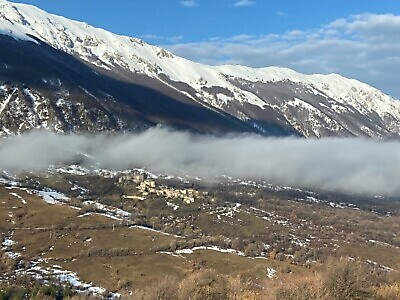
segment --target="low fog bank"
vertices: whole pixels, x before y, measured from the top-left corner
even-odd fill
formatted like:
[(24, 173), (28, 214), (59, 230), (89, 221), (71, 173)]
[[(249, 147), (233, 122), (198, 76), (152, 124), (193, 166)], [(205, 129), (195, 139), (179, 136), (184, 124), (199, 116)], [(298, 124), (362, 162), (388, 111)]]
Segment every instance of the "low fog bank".
[[(161, 128), (154, 128), (139, 134), (56, 135), (46, 131), (36, 131), (17, 137), (10, 137), (0, 140), (0, 169), (10, 171), (24, 171), (45, 169), (52, 165), (75, 162), (78, 153), (85, 153), (101, 167), (119, 170), (142, 167), (154, 172), (166, 174), (187, 174), (211, 179), (219, 175), (226, 175), (243, 179), (261, 179), (276, 184), (296, 187), (324, 189), (332, 191), (361, 194), (396, 196), (400, 196), (400, 141), (377, 141), (361, 139), (326, 138), (321, 140), (292, 138), (268, 138), (252, 135), (239, 135), (222, 137), (204, 136), (196, 136), (183, 132), (177, 132)], [(89, 164), (89, 160), (83, 163)]]

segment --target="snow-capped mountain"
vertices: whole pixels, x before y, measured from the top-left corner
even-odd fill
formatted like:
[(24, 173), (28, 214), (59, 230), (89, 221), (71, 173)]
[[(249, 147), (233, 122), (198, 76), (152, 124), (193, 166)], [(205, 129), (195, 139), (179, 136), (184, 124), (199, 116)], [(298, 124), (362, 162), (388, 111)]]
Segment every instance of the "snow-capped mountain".
[(161, 48), (149, 45), (138, 39), (117, 35), (80, 22), (49, 14), (33, 6), (0, 1), (0, 129), (3, 133), (18, 132), (37, 127), (49, 127), (61, 132), (92, 130), (129, 130), (161, 123), (180, 128), (187, 128), (202, 132), (248, 131), (276, 135), (297, 135), (309, 137), (344, 136), (400, 137), (400, 102), (366, 84), (334, 74), (328, 75), (304, 75), (289, 69), (272, 67), (256, 69), (242, 66), (209, 66), (196, 63), (177, 56)]

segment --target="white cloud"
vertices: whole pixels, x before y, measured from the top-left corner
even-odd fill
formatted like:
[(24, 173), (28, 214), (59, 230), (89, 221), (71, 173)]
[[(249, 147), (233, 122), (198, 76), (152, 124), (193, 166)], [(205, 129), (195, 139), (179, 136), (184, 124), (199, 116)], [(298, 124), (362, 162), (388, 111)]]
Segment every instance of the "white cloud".
[(255, 67), (274, 66), (288, 67), (304, 73), (337, 73), (366, 82), (400, 99), (400, 88), (397, 75), (400, 71), (400, 16), (389, 14), (378, 15), (372, 14), (361, 14), (338, 20), (311, 30), (293, 30), (281, 35), (270, 33), (263, 35), (239, 35), (227, 38), (214, 38), (203, 42), (170, 45), (166, 47), (178, 55), (200, 62), (210, 64), (241, 64)]
[[(221, 137), (209, 136), (196, 136), (183, 132), (175, 132), (160, 128), (153, 128), (137, 134), (58, 135), (43, 131), (34, 131), (23, 135), (5, 138), (0, 145), (0, 170), (23, 171), (46, 169), (51, 165), (75, 163), (78, 158), (85, 159), (87, 164), (118, 170), (130, 169), (136, 167), (144, 167), (152, 172), (178, 175), (187, 174), (211, 179), (222, 174), (237, 178), (265, 180), (279, 185), (344, 192), (354, 194), (385, 195), (399, 196), (400, 190), (400, 141), (378, 141), (362, 139), (331, 138), (315, 139), (287, 138), (269, 138), (245, 134)], [(88, 154), (83, 156), (77, 153)]]
[(166, 40), (172, 43), (176, 43), (183, 39), (184, 37), (181, 35), (177, 36), (169, 37), (167, 37)]
[(146, 35), (142, 35), (139, 37), (146, 41), (152, 42), (157, 41), (155, 42), (160, 42), (162, 41), (172, 43), (176, 43), (183, 39), (184, 38), (183, 35), (167, 37), (159, 35), (153, 34), (144, 34)]
[(290, 16), (286, 13), (282, 11), (280, 11), (276, 13), (277, 16), (282, 17), (286, 17)]
[(153, 34), (144, 34), (146, 35), (142, 35), (139, 37), (145, 40), (163, 40), (164, 38), (165, 37)]
[(238, 0), (240, 1), (236, 1), (234, 4), (235, 7), (239, 7), (252, 6), (256, 4), (256, 2), (255, 1), (247, 0)]
[(184, 6), (187, 7), (194, 7), (199, 5), (199, 3), (197, 1), (193, 0), (187, 0), (179, 2)]

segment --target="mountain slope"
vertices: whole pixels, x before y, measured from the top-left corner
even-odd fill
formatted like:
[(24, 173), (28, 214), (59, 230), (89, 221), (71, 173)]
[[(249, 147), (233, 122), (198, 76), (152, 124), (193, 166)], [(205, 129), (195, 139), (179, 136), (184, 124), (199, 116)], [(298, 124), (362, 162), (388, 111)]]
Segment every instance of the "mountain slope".
[(173, 127), (203, 132), (249, 131), (245, 126), (233, 118), (206, 108), (181, 95), (176, 91), (147, 78), (142, 78), (138, 75), (129, 82), (119, 80), (97, 72), (72, 56), (42, 43), (38, 44), (24, 41), (17, 41), (10, 37), (0, 35), (0, 63), (3, 67), (0, 74), (0, 128), (5, 133), (20, 133), (33, 128), (51, 128), (58, 132), (72, 132), (122, 130), (138, 130), (159, 124), (167, 124)]
[[(337, 75), (304, 75), (288, 69), (274, 67), (257, 69), (239, 66), (206, 66), (178, 57), (163, 49), (149, 45), (138, 39), (117, 35), (85, 24), (49, 14), (33, 6), (4, 2), (0, 3), (0, 33), (13, 36), (23, 53), (23, 48), (31, 47), (42, 48), (49, 45), (60, 52), (68, 54), (85, 63), (80, 65), (90, 69), (105, 80), (101, 85), (92, 79), (88, 87), (79, 86), (79, 81), (68, 81), (71, 89), (80, 90), (81, 98), (91, 98), (87, 107), (101, 109), (91, 114), (92, 127), (57, 127), (60, 131), (76, 130), (133, 129), (137, 126), (150, 126), (160, 123), (207, 132), (248, 131), (276, 135), (300, 135), (308, 137), (337, 136), (355, 136), (392, 137), (400, 135), (400, 102), (363, 83)], [(9, 110), (8, 106), (13, 89), (8, 87), (1, 100), (0, 115)], [(12, 67), (9, 61), (5, 63), (3, 54), (0, 78), (5, 82), (9, 77), (6, 66)], [(126, 93), (120, 93), (120, 89), (114, 86), (105, 92), (103, 87), (108, 86), (106, 82), (130, 85), (129, 89), (125, 86)], [(51, 85), (49, 80), (38, 93), (44, 99), (48, 99)], [(59, 114), (70, 117), (71, 113), (62, 107)], [(41, 77), (49, 77), (41, 66), (37, 67), (43, 71)], [(3, 132), (15, 130), (3, 125)], [(56, 128), (55, 126), (41, 122), (44, 127)], [(57, 76), (53, 76), (53, 80), (66, 83)], [(79, 118), (88, 118), (78, 114), (77, 123), (81, 124)], [(18, 78), (18, 84), (23, 85), (27, 83)], [(80, 102), (79, 97), (74, 97), (77, 106)], [(59, 68), (61, 75), (66, 71)], [(101, 125), (96, 128), (97, 119)], [(36, 103), (35, 96), (30, 101)], [(71, 78), (77, 78), (75, 73)], [(54, 90), (51, 95), (55, 98)]]

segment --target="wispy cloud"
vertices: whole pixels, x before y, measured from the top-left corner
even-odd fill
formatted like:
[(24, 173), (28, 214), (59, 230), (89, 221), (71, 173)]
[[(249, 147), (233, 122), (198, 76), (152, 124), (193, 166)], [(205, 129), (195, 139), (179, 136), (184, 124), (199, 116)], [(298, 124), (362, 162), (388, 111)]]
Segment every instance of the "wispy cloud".
[(165, 37), (153, 34), (144, 34), (146, 35), (142, 35), (139, 37), (145, 40), (163, 40), (164, 38)]
[(139, 37), (146, 41), (153, 42), (162, 43), (160, 42), (176, 43), (182, 40), (184, 37), (183, 35), (167, 37), (159, 35), (153, 34), (144, 34), (146, 35), (142, 35)]
[(183, 39), (185, 37), (182, 35), (178, 35), (180, 36), (167, 37), (166, 39), (167, 41), (172, 43), (176, 43)]
[(215, 38), (211, 40), (195, 43), (169, 45), (167, 48), (176, 54), (200, 62), (210, 64), (241, 64), (254, 67), (275, 66), (288, 67), (304, 73), (337, 73), (369, 83), (396, 97), (400, 98), (400, 86), (395, 75), (400, 73), (400, 15), (386, 14), (360, 14), (337, 20), (310, 30), (294, 30), (281, 34), (268, 33), (261, 35), (239, 35), (227, 38)]
[(256, 2), (251, 0), (239, 0), (240, 1), (236, 1), (234, 4), (235, 7), (241, 7), (252, 6), (256, 4)]
[(279, 17), (285, 17), (290, 16), (288, 14), (282, 11), (280, 11), (275, 14)]
[(185, 0), (180, 2), (183, 6), (188, 7), (195, 7), (199, 5), (199, 3), (197, 1), (193, 0)]

